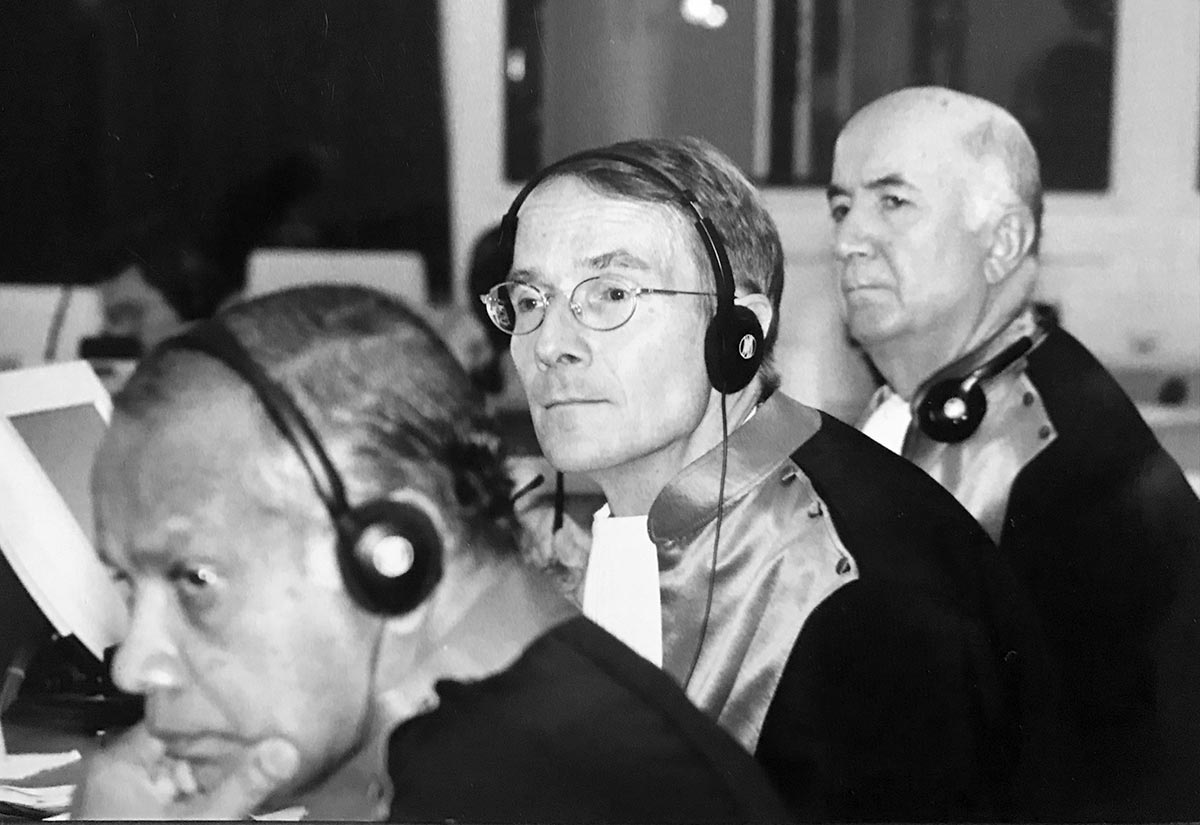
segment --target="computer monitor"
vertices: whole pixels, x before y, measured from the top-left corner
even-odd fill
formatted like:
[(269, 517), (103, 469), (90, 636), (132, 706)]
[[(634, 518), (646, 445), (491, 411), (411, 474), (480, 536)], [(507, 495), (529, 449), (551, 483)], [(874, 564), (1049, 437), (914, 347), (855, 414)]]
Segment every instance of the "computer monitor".
[[(112, 413), (111, 399), (86, 361), (71, 361), (0, 373), (0, 551), (3, 555), (0, 588), (25, 592), (0, 592), (0, 625), (9, 628), (0, 638), (0, 647), (21, 644), (20, 631), (36, 632), (29, 619), (31, 600), (59, 636), (74, 636), (99, 663), (105, 650), (123, 638), (127, 619), (125, 605), (94, 550), (90, 475), (91, 465)], [(0, 668), (10, 661), (14, 651), (0, 649)]]

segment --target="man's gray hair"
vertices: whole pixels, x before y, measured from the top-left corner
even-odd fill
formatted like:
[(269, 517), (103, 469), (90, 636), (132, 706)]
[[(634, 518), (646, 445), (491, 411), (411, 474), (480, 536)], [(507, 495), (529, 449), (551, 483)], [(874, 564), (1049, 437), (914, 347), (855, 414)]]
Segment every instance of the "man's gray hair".
[[(371, 289), (348, 286), (309, 286), (273, 293), (231, 307), (217, 316), (268, 375), (285, 389), (312, 424), (343, 479), (351, 506), (406, 488), (418, 490), (433, 499), (451, 521), (466, 524), (466, 539), (487, 536), (486, 544), (500, 552), (516, 552), (508, 479), (499, 440), (482, 414), (484, 406), (461, 367), (431, 329), (404, 304)], [(169, 414), (180, 405), (197, 402), (194, 371), (187, 368), (186, 360), (208, 356), (169, 348), (152, 351), (114, 400), (115, 409), (136, 420)], [(264, 445), (282, 456), (291, 450), (264, 414), (259, 425)], [(297, 482), (293, 472), (282, 481), (273, 505), (291, 511), (288, 492)]]
[(981, 121), (962, 136), (964, 149), (979, 164), (979, 176), (967, 181), (972, 203), (967, 206), (972, 209), (971, 224), (979, 225), (1015, 205), (1022, 205), (1030, 211), (1034, 224), (1034, 235), (1030, 252), (1036, 256), (1040, 247), (1043, 210), (1043, 192), (1037, 155), (1025, 131), (1014, 117), (1001, 107), (979, 98), (973, 98), (981, 112)]
[[(764, 331), (763, 360), (760, 374), (765, 394), (779, 387), (779, 376), (771, 358), (778, 332), (784, 273), (784, 257), (778, 229), (755, 187), (726, 155), (708, 142), (691, 136), (673, 139), (637, 139), (606, 146), (601, 151), (622, 155), (653, 166), (694, 196), (704, 215), (713, 222), (726, 249), (736, 289), (768, 296), (774, 313), (770, 329)], [(690, 225), (694, 219), (678, 202), (677, 194), (667, 189), (660, 179), (636, 167), (602, 158), (585, 158), (556, 172), (552, 177), (569, 176), (578, 178), (601, 193), (639, 201), (671, 205)], [(693, 231), (686, 240), (702, 273), (711, 271), (711, 265), (699, 234)]]

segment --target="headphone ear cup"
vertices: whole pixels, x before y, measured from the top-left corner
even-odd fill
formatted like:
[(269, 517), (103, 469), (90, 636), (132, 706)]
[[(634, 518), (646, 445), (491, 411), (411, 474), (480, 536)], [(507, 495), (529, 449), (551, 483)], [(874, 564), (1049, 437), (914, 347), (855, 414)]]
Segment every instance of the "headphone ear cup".
[(344, 582), (352, 597), (366, 610), (382, 615), (402, 615), (417, 608), (433, 590), (442, 575), (443, 540), (431, 514), (423, 507), (413, 502), (381, 499), (354, 508), (339, 525), (338, 559)]
[(978, 429), (987, 412), (987, 402), (981, 382), (971, 382), (969, 388), (964, 388), (964, 381), (960, 379), (949, 379), (931, 386), (917, 408), (916, 415), (919, 428), (931, 439), (944, 443), (958, 443), (968, 438)]
[(705, 361), (710, 382), (715, 389), (724, 394), (736, 392), (746, 387), (757, 373), (763, 358), (763, 332), (756, 315), (747, 307), (735, 304), (723, 319), (720, 312), (709, 324), (705, 337)]

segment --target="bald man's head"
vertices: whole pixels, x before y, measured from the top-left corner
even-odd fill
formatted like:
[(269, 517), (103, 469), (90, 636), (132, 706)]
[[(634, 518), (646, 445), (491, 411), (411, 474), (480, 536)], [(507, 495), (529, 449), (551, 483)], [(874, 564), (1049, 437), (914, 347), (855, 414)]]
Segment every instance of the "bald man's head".
[(839, 145), (857, 134), (868, 133), (878, 140), (889, 134), (894, 141), (906, 135), (951, 149), (961, 149), (963, 155), (946, 157), (947, 162), (962, 162), (958, 172), (964, 184), (966, 216), (970, 225), (979, 226), (1013, 204), (1024, 205), (1033, 217), (1035, 230), (1031, 253), (1037, 255), (1040, 243), (1043, 200), (1038, 159), (1032, 144), (1021, 124), (1005, 109), (985, 99), (941, 87), (909, 87), (886, 95), (864, 106), (847, 123), (839, 137)]
[[(1034, 289), (1041, 205), (1037, 158), (1021, 126), (1003, 109), (979, 98), (940, 88), (912, 88), (890, 94), (864, 107), (849, 120), (836, 144), (829, 196), (844, 315), (850, 331), (877, 363), (902, 363), (921, 378), (976, 347), (1009, 322), (1025, 306)], [(896, 379), (907, 387), (914, 382)]]

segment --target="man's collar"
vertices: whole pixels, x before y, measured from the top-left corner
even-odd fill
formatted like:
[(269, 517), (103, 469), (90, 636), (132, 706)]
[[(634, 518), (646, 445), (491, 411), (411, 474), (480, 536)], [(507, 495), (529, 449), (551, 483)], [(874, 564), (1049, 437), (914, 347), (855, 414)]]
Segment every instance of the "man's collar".
[[(810, 438), (820, 427), (820, 413), (777, 391), (760, 405), (748, 421), (729, 434), (724, 499), (724, 506), (728, 507), (750, 492), (761, 480), (777, 470), (797, 448)], [(718, 444), (687, 467), (662, 490), (650, 508), (648, 528), (651, 539), (660, 546), (681, 540), (694, 533), (715, 518), (721, 501), (720, 490), (722, 447)]]
[(964, 378), (977, 369), (1021, 337), (1028, 336), (1033, 340), (1033, 347), (1037, 348), (1048, 332), (1037, 321), (1032, 307), (1027, 307), (994, 336), (975, 349), (943, 367), (921, 383), (909, 400), (910, 406), (915, 410), (931, 386), (943, 380)]

